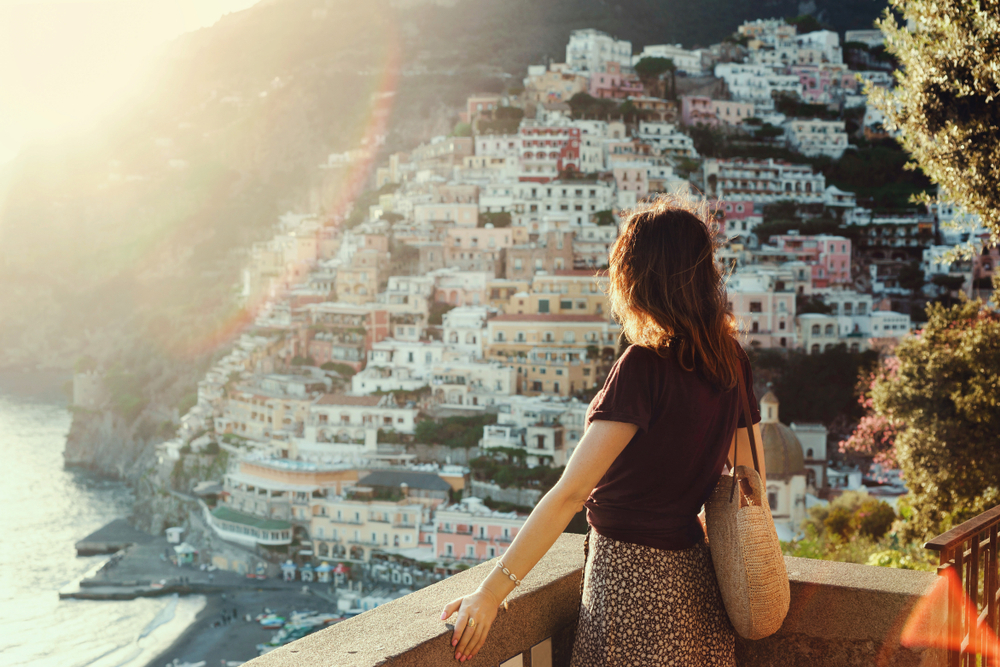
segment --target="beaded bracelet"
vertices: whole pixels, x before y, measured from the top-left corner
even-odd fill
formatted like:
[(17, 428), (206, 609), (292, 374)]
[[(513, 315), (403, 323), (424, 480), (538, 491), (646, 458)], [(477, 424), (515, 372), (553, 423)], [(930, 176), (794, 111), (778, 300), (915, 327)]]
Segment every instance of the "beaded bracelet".
[[(521, 585), (521, 581), (498, 559), (496, 567), (501, 569), (501, 570), (509, 579), (515, 583), (515, 589)], [(504, 599), (501, 604), (506, 611), (508, 608), (508, 601), (509, 593)]]

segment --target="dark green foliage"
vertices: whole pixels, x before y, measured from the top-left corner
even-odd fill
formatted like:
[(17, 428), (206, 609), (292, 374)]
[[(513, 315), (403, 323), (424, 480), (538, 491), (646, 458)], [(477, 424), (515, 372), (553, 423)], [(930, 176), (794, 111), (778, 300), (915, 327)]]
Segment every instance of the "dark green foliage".
[(899, 424), (895, 455), (913, 499), (914, 516), (907, 523), (909, 533), (919, 538), (937, 533), (970, 518), (1000, 502), (1000, 450), (996, 438), (1000, 430), (1000, 410), (997, 406), (998, 385), (997, 370), (1000, 366), (1000, 317), (977, 300), (946, 308), (935, 303), (927, 308), (928, 320), (920, 335), (904, 338), (896, 350), (898, 365), (894, 374), (887, 374), (871, 386), (872, 411)]
[(921, 172), (904, 169), (909, 157), (895, 142), (885, 141), (846, 151), (839, 161), (819, 165), (827, 179), (827, 183), (856, 193), (858, 204), (878, 209), (897, 209), (911, 207), (910, 198), (931, 188), (930, 180)]
[(872, 538), (876, 540), (880, 539), (889, 531), (897, 517), (895, 511), (886, 502), (873, 499), (864, 502), (855, 514), (855, 521), (859, 534)]
[(613, 100), (598, 99), (586, 93), (577, 93), (567, 101), (571, 108), (574, 118), (591, 118), (608, 120), (617, 111), (619, 104)]
[(834, 507), (829, 513), (823, 523), (824, 527), (831, 535), (835, 535), (843, 539), (847, 540), (854, 531), (853, 520), (853, 514), (845, 508), (841, 507)]
[(785, 22), (791, 25), (795, 25), (797, 29), (797, 34), (802, 34), (827, 29), (817, 18), (809, 14), (801, 14), (793, 17), (786, 17)]
[(443, 314), (454, 308), (456, 306), (443, 302), (434, 301), (429, 306), (428, 324), (439, 326), (443, 324)]
[(634, 67), (636, 73), (640, 78), (644, 80), (657, 78), (664, 73), (675, 70), (676, 67), (672, 59), (660, 57), (644, 57), (637, 62)]
[[(889, 0), (892, 9), (902, 14), (902, 23), (888, 10), (878, 24), (886, 36), (887, 49), (902, 65), (897, 75), (898, 87), (893, 91), (874, 90), (871, 99), (885, 114), (887, 127), (903, 129), (901, 142), (916, 163), (934, 182), (943, 186), (954, 200), (981, 216), (997, 242), (1000, 231), (1000, 104), (997, 99), (1000, 80), (1000, 4), (995, 0), (972, 2), (953, 0)], [(907, 20), (915, 22), (920, 28), (912, 33), (906, 27)]]
[(315, 360), (310, 356), (304, 357), (300, 355), (295, 355), (291, 361), (291, 366), (315, 366)]
[(617, 223), (613, 210), (602, 210), (592, 214), (592, 218), (595, 223), (600, 226), (616, 225)]
[(947, 291), (960, 290), (966, 279), (962, 276), (955, 276), (944, 274), (934, 274), (931, 278), (931, 282), (936, 285)]
[(500, 212), (483, 212), (479, 213), (478, 226), (483, 228), (487, 223), (491, 223), (496, 228), (501, 228), (510, 227), (512, 218), (510, 212), (504, 211)]
[(103, 384), (113, 411), (128, 423), (133, 423), (149, 403), (145, 393), (146, 388), (142, 379), (138, 373), (128, 371), (120, 364), (114, 364), (103, 379)]
[(346, 377), (350, 377), (356, 373), (355, 369), (348, 364), (335, 362), (329, 361), (331, 362), (326, 362), (319, 367), (323, 370), (332, 371)]
[(775, 107), (777, 111), (791, 118), (807, 118), (830, 119), (837, 119), (840, 115), (838, 110), (834, 109), (830, 109), (827, 105), (821, 104), (810, 104), (803, 102), (795, 95), (784, 93), (778, 93), (774, 95)]
[(450, 136), (461, 137), (467, 137), (472, 136), (473, 133), (471, 124), (459, 122), (454, 127), (452, 131)]
[(414, 435), (414, 442), (431, 445), (442, 445), (454, 448), (469, 448), (477, 446), (483, 434), (483, 426), (496, 423), (496, 415), (485, 414), (471, 417), (447, 417), (439, 420), (425, 419), (416, 424)]
[[(849, 232), (836, 220), (825, 216), (808, 220), (802, 220), (797, 218), (777, 219), (759, 224), (754, 228), (753, 232), (762, 243), (767, 243), (771, 236), (786, 235), (789, 231), (796, 230), (803, 236), (811, 235), (826, 234), (846, 236)], [(767, 214), (765, 209), (765, 220), (767, 220)]]
[(810, 354), (800, 351), (781, 352), (776, 350), (748, 350), (757, 382), (769, 381), (780, 402), (780, 418), (783, 423), (798, 422), (832, 424), (839, 418), (856, 421), (863, 415), (857, 402), (856, 389), (859, 374), (873, 368), (878, 358), (878, 352), (851, 353), (842, 345), (820, 353)]
[(829, 314), (833, 312), (833, 307), (825, 303), (822, 298), (816, 295), (796, 295), (796, 314), (816, 313), (823, 314)]
[(212, 440), (206, 445), (204, 449), (204, 453), (211, 456), (216, 456), (221, 452), (220, 446), (217, 441)]
[(563, 468), (554, 468), (542, 465), (531, 468), (522, 465), (505, 463), (487, 455), (472, 459), (469, 463), (470, 470), (474, 478), (481, 481), (494, 483), (503, 488), (528, 488), (540, 490), (544, 493), (554, 486), (562, 474)]
[(914, 260), (901, 268), (897, 278), (897, 284), (901, 287), (916, 292), (920, 290), (924, 285), (926, 281), (923, 270), (922, 270), (918, 261)]

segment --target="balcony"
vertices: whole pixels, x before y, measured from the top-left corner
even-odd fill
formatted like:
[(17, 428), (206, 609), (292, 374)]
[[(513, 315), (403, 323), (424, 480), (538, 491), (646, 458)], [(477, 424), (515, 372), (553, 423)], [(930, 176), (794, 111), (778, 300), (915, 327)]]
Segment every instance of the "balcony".
[[(915, 603), (937, 580), (935, 574), (795, 558), (785, 558), (791, 582), (791, 608), (783, 627), (774, 636), (758, 641), (738, 641), (738, 664), (751, 667), (809, 664), (818, 667), (838, 667), (842, 665), (944, 666), (944, 654), (932, 649), (906, 649), (898, 643), (901, 629)], [(439, 620), (440, 611), (449, 601), (473, 590), (493, 568), (492, 560), (288, 645), (246, 663), (250, 667), (369, 667), (389, 663), (402, 666), (454, 666), (450, 626)], [(579, 602), (581, 569), (583, 565), (582, 535), (563, 535), (510, 598), (509, 611), (501, 611), (475, 664), (494, 666), (516, 658), (521, 665), (526, 653), (532, 665), (568, 666)]]

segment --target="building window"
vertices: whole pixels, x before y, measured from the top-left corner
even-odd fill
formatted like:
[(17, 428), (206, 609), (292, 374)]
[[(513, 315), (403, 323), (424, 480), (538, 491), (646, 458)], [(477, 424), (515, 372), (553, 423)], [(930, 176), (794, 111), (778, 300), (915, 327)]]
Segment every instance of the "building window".
[(777, 494), (774, 492), (768, 492), (768, 498), (769, 504), (771, 511), (777, 511)]
[(445, 546), (445, 555), (451, 557), (449, 556), (453, 556), (453, 544), (449, 543), (447, 543), (443, 546)]
[(550, 313), (549, 304), (549, 299), (539, 299), (538, 304), (538, 313)]
[(758, 313), (762, 312), (762, 303), (758, 301), (754, 301), (749, 303), (749, 311), (752, 313)]

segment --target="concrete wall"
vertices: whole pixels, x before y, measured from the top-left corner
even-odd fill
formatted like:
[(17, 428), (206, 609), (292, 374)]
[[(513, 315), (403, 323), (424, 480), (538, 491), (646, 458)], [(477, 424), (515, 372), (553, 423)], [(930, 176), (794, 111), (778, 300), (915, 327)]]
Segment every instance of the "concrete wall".
[[(740, 641), (736, 649), (740, 666), (867, 667), (939, 667), (946, 663), (936, 651), (906, 649), (899, 645), (899, 634), (915, 602), (937, 580), (934, 574), (786, 557), (792, 592), (791, 610), (783, 627), (772, 637), (754, 642)], [(441, 609), (450, 601), (474, 590), (496, 564), (488, 562), (288, 645), (247, 663), (248, 667), (372, 667), (388, 663), (400, 667), (442, 667), (455, 664), (450, 640), (453, 628), (439, 619)], [(583, 564), (582, 536), (563, 534), (511, 598), (508, 612), (501, 610), (475, 664), (493, 667), (521, 655), (523, 667), (568, 666), (579, 603), (581, 568)]]

